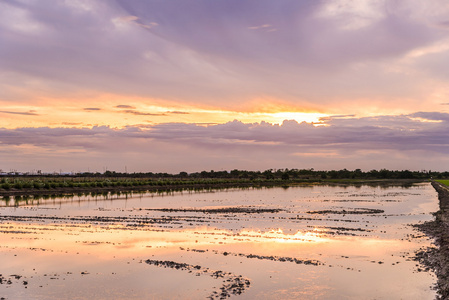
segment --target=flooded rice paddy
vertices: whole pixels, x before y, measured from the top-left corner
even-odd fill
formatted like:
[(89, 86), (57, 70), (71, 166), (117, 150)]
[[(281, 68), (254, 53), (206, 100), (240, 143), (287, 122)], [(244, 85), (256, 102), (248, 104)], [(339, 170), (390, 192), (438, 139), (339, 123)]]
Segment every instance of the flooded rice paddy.
[(45, 199), (21, 198), (0, 200), (0, 299), (193, 299), (348, 299), (435, 299), (435, 276), (414, 260), (415, 251), (431, 246), (432, 241), (411, 226), (433, 219), (431, 213), (438, 210), (437, 194), (429, 183), (407, 186), (334, 186), (316, 185), (286, 188), (234, 189), (216, 191), (133, 194), (80, 195)]

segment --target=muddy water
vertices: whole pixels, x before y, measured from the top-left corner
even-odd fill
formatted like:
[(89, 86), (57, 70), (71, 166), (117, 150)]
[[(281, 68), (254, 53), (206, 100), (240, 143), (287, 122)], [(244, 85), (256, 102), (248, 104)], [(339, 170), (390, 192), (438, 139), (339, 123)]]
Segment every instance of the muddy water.
[(13, 199), (0, 201), (0, 298), (15, 299), (223, 299), (230, 298), (241, 299), (435, 299), (435, 292), (432, 288), (436, 281), (433, 274), (424, 270), (413, 258), (415, 251), (431, 245), (431, 241), (414, 229), (411, 225), (431, 220), (431, 213), (438, 210), (437, 194), (429, 184), (425, 183), (407, 187), (333, 186), (316, 186), (215, 191), (154, 194), (80, 196), (46, 199)]

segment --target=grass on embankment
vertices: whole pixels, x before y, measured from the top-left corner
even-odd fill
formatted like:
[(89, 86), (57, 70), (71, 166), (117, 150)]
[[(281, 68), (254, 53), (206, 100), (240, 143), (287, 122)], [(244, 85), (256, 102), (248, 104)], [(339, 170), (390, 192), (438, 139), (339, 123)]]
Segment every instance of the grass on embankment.
[(449, 180), (435, 180), (438, 182), (443, 184), (447, 186), (449, 186)]

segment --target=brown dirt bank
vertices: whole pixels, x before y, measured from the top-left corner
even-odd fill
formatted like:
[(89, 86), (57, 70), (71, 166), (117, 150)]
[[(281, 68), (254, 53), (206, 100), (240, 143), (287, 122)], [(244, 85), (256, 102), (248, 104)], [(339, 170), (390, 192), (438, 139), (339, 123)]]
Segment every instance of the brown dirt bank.
[(440, 183), (436, 182), (432, 182), (432, 185), (438, 193), (439, 205), (439, 211), (435, 213), (435, 220), (423, 223), (417, 226), (418, 228), (429, 236), (435, 239), (435, 243), (436, 247), (430, 248), (416, 253), (416, 259), (418, 260), (428, 268), (433, 270), (437, 277), (436, 287), (438, 295), (437, 299), (449, 299), (449, 188)]

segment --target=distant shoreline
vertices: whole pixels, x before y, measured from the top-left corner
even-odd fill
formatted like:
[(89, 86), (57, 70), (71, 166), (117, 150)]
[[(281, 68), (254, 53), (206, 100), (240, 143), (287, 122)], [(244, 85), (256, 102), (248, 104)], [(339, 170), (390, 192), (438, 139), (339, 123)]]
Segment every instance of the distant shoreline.
[(8, 189), (0, 188), (0, 197), (46, 195), (62, 195), (82, 193), (137, 192), (158, 192), (173, 191), (196, 190), (215, 189), (238, 188), (286, 187), (305, 185), (314, 185), (318, 184), (335, 185), (406, 185), (426, 181), (421, 179), (326, 179), (271, 180), (250, 180), (246, 179), (234, 180), (222, 180), (208, 179), (191, 181), (187, 180), (177, 180), (155, 181), (149, 182), (152, 184), (140, 184), (139, 181), (133, 183), (137, 185), (130, 185), (96, 186), (105, 184), (109, 180), (113, 180), (116, 178), (101, 178), (101, 180), (97, 178), (89, 179), (81, 184), (91, 186), (70, 186), (62, 187), (40, 188), (28, 187), (14, 188), (12, 183)]

